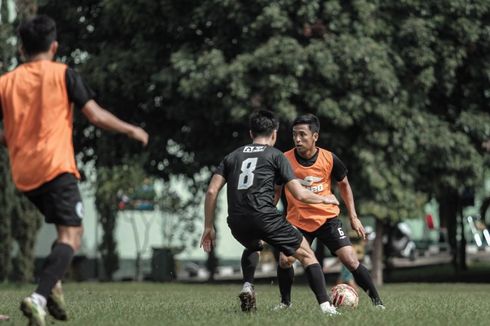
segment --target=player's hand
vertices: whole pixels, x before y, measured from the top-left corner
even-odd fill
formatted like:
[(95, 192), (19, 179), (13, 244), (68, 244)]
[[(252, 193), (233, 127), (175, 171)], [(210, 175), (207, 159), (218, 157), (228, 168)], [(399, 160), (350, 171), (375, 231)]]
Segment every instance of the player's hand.
[(201, 240), (200, 247), (202, 247), (204, 251), (209, 253), (215, 245), (215, 238), (216, 236), (214, 228), (205, 228), (202, 235)]
[(331, 194), (331, 195), (322, 196), (324, 197), (324, 203), (327, 204), (339, 205), (339, 202), (335, 196), (336, 195)]
[(147, 145), (149, 138), (149, 136), (147, 132), (141, 128), (136, 126), (135, 125), (133, 129), (132, 127), (128, 134), (128, 138), (129, 137), (136, 140), (140, 142), (145, 146)]
[(356, 231), (359, 237), (363, 239), (366, 239), (366, 232), (361, 222), (358, 217), (354, 217), (350, 219), (352, 229)]

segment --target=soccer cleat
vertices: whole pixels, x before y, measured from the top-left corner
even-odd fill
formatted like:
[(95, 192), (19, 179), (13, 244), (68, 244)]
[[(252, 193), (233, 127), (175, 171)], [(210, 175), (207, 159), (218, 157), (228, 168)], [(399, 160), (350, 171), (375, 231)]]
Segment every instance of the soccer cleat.
[(382, 301), (379, 297), (377, 298), (373, 298), (371, 299), (374, 307), (380, 310), (385, 310), (386, 308), (383, 303)]
[(29, 320), (29, 326), (46, 326), (46, 312), (43, 307), (30, 297), (26, 297), (26, 298), (22, 300), (21, 304), (20, 309), (23, 313)]
[(68, 319), (65, 307), (65, 302), (62, 288), (60, 280), (56, 284), (47, 300), (47, 310), (54, 318), (58, 320), (65, 321)]
[(281, 303), (274, 307), (273, 310), (273, 311), (277, 311), (289, 309), (292, 305), (292, 303), (285, 303), (281, 302)]
[(336, 308), (329, 302), (327, 301), (319, 305), (323, 313), (327, 314), (331, 316), (338, 315), (340, 315), (340, 311), (339, 313)]
[(242, 290), (239, 295), (240, 303), (241, 301), (241, 310), (244, 312), (255, 312), (256, 310), (256, 301), (255, 292), (253, 286), (244, 286)]

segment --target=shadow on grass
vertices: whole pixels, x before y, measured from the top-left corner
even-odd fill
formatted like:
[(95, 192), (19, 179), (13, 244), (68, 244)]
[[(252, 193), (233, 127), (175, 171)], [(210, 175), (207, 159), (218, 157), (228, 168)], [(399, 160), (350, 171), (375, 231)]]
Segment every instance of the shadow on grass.
[(483, 283), (490, 283), (490, 263), (476, 263), (469, 266), (467, 270), (456, 270), (452, 264), (445, 264), (412, 268), (394, 269), (390, 271), (384, 270), (384, 282), (387, 283), (410, 282), (432, 282), (436, 283), (443, 282)]

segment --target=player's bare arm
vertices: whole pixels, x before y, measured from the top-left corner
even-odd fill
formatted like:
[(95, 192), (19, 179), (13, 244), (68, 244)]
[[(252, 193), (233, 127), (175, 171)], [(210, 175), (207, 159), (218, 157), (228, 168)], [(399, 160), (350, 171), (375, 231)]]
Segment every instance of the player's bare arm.
[(99, 106), (94, 100), (89, 100), (82, 109), (83, 113), (92, 124), (102, 129), (113, 131), (125, 134), (130, 138), (134, 139), (140, 142), (145, 146), (147, 145), (149, 137), (147, 133), (141, 128), (125, 122), (121, 120), (108, 111)]
[(206, 252), (210, 252), (212, 248), (215, 244), (215, 236), (214, 223), (215, 213), (218, 195), (225, 184), (227, 180), (222, 176), (218, 174), (214, 174), (208, 187), (205, 198), (205, 212), (204, 230), (201, 239), (200, 245)]
[(339, 203), (335, 195), (321, 196), (314, 193), (304, 188), (301, 184), (297, 179), (293, 179), (285, 185), (295, 198), (300, 201), (311, 204), (331, 204), (338, 205)]
[(361, 222), (357, 216), (357, 212), (356, 212), (353, 194), (350, 184), (346, 175), (341, 181), (337, 182), (340, 192), (341, 197), (345, 204), (348, 211), (349, 218), (352, 229), (356, 231), (359, 237), (365, 240), (366, 236), (365, 230)]

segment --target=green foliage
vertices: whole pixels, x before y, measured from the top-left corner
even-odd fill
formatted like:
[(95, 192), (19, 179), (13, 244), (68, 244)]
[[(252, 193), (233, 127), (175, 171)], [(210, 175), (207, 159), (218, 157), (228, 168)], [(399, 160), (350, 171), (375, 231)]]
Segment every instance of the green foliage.
[(117, 251), (117, 244), (114, 235), (117, 222), (118, 204), (118, 193), (129, 193), (133, 192), (135, 187), (139, 186), (145, 178), (145, 174), (139, 165), (126, 164), (112, 167), (101, 167), (97, 169), (97, 181), (95, 185), (95, 205), (99, 214), (99, 221), (104, 232), (99, 249), (102, 257), (106, 280), (112, 280), (113, 273), (119, 269), (119, 259)]
[[(41, 216), (29, 201), (15, 189), (10, 173), (10, 166), (6, 149), (0, 147), (0, 164), (1, 168), (0, 177), (0, 281), (11, 279), (23, 282), (31, 281), (33, 277), (34, 265), (34, 247), (37, 233), (41, 225)], [(14, 36), (14, 18), (9, 8), (14, 2), (2, 2), (0, 8), (0, 73), (4, 73), (13, 67), (16, 61), (16, 40)], [(20, 1), (17, 14), (24, 15), (31, 15), (36, 5), (36, 1)], [(12, 251), (15, 241), (19, 249), (16, 256), (12, 257)]]
[[(224, 154), (248, 140), (246, 116), (255, 108), (266, 107), (276, 111), (283, 122), (278, 147), (285, 150), (291, 147), (289, 124), (298, 113), (313, 112), (321, 118), (322, 130), (319, 145), (333, 150), (347, 163), (361, 215), (370, 214), (383, 219), (397, 219), (420, 215), (423, 202), (430, 197), (440, 197), (442, 193), (476, 185), (481, 178), (486, 155), (481, 143), (490, 138), (489, 101), (490, 5), (489, 1), (469, 1), (447, 0), (435, 2), (416, 0), (394, 1), (246, 1), (213, 0), (205, 1), (110, 1), (84, 0), (74, 7), (63, 1), (51, 1), (40, 9), (59, 21), (62, 58), (69, 63), (77, 64), (100, 97), (103, 104), (125, 119), (143, 124), (152, 136), (145, 170), (166, 180), (175, 173), (191, 177), (216, 165)], [(82, 121), (77, 121), (76, 144), (84, 160), (96, 160), (98, 167), (115, 166), (140, 150), (137, 144), (120, 140), (119, 136), (101, 136)]]

